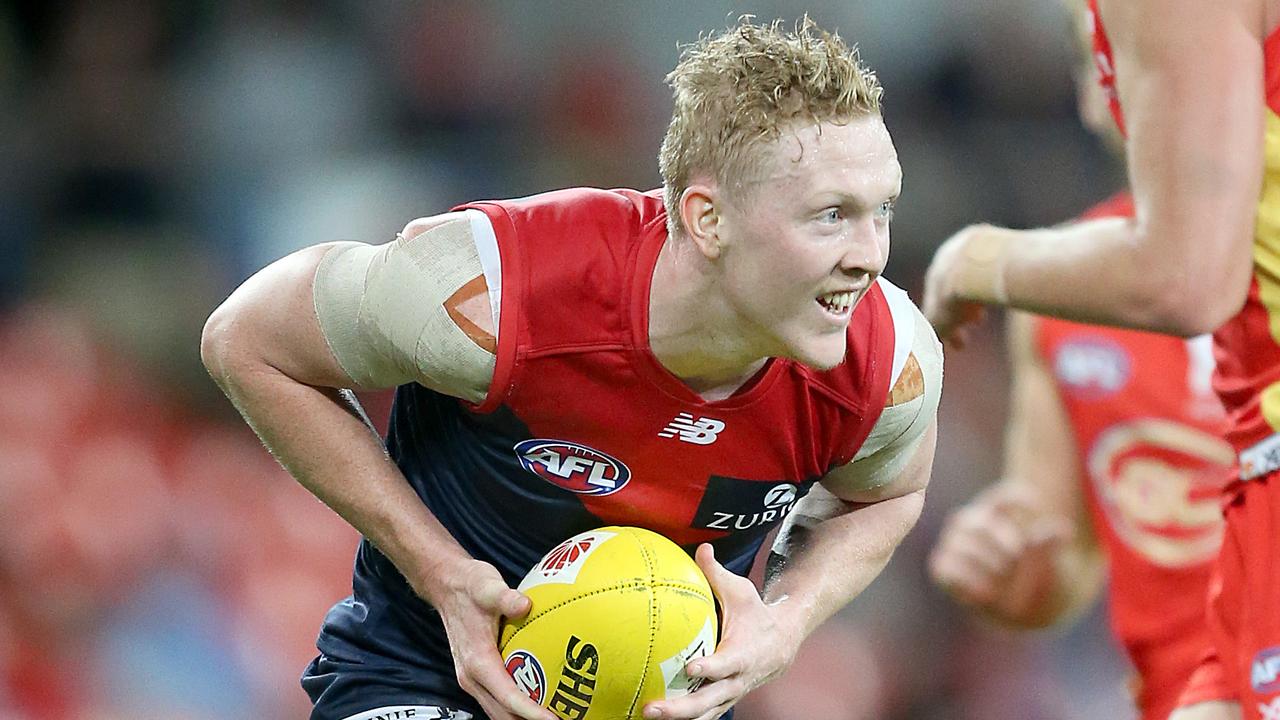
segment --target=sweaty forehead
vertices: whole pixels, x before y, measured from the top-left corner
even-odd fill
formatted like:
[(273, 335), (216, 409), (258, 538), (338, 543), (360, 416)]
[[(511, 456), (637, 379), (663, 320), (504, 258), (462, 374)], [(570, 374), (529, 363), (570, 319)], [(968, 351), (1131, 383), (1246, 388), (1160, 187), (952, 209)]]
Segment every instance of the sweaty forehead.
[(784, 132), (771, 149), (772, 162), (767, 163), (762, 179), (766, 182), (784, 182), (797, 188), (802, 187), (834, 185), (861, 192), (895, 192), (900, 182), (901, 171), (891, 138), (879, 115), (866, 115), (842, 124), (828, 122), (800, 126)]

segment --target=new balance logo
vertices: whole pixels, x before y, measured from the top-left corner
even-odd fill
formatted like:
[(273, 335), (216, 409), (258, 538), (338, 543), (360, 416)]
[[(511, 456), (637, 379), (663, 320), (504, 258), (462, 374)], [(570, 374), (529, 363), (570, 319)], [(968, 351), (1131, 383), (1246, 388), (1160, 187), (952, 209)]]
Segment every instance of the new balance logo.
[(725, 429), (725, 423), (719, 420), (704, 417), (695, 419), (690, 413), (681, 413), (657, 435), (663, 438), (671, 438), (678, 437), (681, 441), (701, 445), (709, 445), (716, 441), (718, 433)]

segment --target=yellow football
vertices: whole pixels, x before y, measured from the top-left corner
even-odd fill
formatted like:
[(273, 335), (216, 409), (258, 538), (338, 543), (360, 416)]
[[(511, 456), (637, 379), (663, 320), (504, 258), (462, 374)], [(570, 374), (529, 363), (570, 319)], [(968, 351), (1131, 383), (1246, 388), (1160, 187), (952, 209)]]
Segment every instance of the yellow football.
[(610, 526), (576, 535), (552, 549), (525, 577), (517, 589), (529, 596), (533, 604), (526, 618), (502, 623), (499, 648), (509, 674), (527, 695), (565, 720), (639, 720), (646, 702), (683, 695), (697, 688), (697, 681), (687, 676), (683, 667), (693, 658), (711, 654), (717, 641), (718, 623), (713, 594), (700, 568), (681, 548), (661, 535), (639, 528)]

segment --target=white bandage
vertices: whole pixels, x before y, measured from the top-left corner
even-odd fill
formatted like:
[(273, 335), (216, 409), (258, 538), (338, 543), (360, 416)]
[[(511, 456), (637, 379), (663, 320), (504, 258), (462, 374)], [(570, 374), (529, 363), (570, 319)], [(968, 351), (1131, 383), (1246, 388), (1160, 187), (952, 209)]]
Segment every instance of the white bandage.
[(910, 355), (914, 357), (923, 379), (923, 393), (914, 399), (884, 408), (879, 418), (851, 463), (833, 472), (841, 486), (856, 490), (868, 490), (883, 486), (896, 479), (918, 448), (937, 412), (942, 392), (943, 362), (942, 347), (931, 326), (921, 313), (911, 304), (909, 317), (914, 319)]
[[(495, 364), (495, 356), (478, 345), (449, 314), (446, 304), (462, 287), (484, 275), (473, 234), (470, 212), (442, 217), (439, 222), (412, 238), (399, 237), (381, 247), (348, 242), (334, 245), (319, 263), (314, 282), (315, 311), (324, 335), (336, 359), (357, 386), (367, 388), (390, 387), (411, 381), (477, 403), (486, 395)], [(498, 308), (494, 308), (494, 336)]]
[[(828, 484), (839, 491), (862, 492), (885, 486), (898, 478), (919, 447), (936, 415), (941, 395), (943, 367), (942, 346), (926, 319), (909, 301), (903, 306), (891, 302), (895, 312), (906, 309), (905, 317), (894, 316), (897, 337), (910, 343), (910, 355), (915, 357), (923, 379), (923, 394), (910, 400), (884, 408), (871, 432), (850, 463), (835, 469), (800, 500), (782, 524), (772, 548), (773, 552), (784, 557), (788, 555), (796, 528), (809, 529), (848, 510), (851, 505), (823, 485)], [(898, 373), (912, 364), (894, 362)], [(911, 321), (905, 324), (899, 321), (907, 318)]]

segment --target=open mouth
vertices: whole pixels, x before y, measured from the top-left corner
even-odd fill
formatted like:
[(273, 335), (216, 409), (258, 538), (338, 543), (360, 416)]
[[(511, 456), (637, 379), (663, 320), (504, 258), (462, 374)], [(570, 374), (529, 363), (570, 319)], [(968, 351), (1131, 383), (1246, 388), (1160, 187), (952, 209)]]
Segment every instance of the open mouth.
[(818, 305), (822, 307), (827, 314), (839, 320), (845, 320), (850, 316), (858, 294), (853, 291), (841, 291), (820, 295), (815, 299)]

